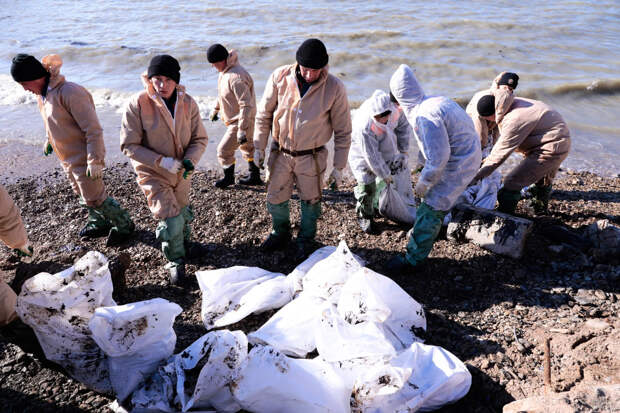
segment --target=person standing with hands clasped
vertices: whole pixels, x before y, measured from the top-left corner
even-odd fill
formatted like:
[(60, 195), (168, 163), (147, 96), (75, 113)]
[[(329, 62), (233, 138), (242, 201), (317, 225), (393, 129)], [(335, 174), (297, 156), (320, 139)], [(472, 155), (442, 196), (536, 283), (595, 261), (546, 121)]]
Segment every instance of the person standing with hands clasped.
[(190, 241), (191, 231), (190, 224), (195, 217), (189, 202), (189, 194), (191, 187), (191, 176), (207, 145), (208, 139), (196, 102), (185, 91), (185, 87), (180, 85), (180, 66), (176, 59), (168, 55), (158, 55), (151, 60), (147, 72), (141, 76), (146, 89), (133, 97), (128, 104), (122, 120), (120, 139), (121, 149), (130, 159), (137, 176), (137, 181), (146, 198), (150, 210), (154, 217), (159, 220), (155, 236), (162, 244), (162, 250), (168, 261), (166, 267), (169, 271), (172, 284), (181, 284), (185, 275), (185, 243)]
[(266, 251), (284, 248), (291, 238), (289, 211), (289, 202), (295, 184), (301, 201), (301, 223), (296, 242), (296, 259), (302, 259), (310, 253), (317, 228), (317, 220), (321, 213), (322, 177), (327, 168), (328, 152), (324, 145), (334, 136), (333, 170), (327, 182), (339, 185), (346, 164), (351, 141), (351, 121), (349, 105), (344, 85), (339, 79), (328, 73), (328, 55), (324, 44), (318, 39), (308, 39), (301, 44), (296, 53), (297, 63), (280, 67), (273, 72), (269, 78), (258, 110), (254, 140), (255, 151), (254, 162), (261, 167), (265, 157), (265, 150), (270, 132), (272, 137), (267, 175), (267, 208), (272, 218), (273, 230), (261, 247)]

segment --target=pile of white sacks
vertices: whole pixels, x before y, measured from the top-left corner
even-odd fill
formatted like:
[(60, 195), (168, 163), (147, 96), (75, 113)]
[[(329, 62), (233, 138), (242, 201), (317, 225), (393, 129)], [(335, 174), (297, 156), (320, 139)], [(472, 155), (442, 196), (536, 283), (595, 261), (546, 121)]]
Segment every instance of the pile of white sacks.
[[(339, 247), (322, 247), (287, 276), (254, 267), (236, 267), (196, 273), (203, 296), (201, 316), (208, 332), (179, 354), (172, 355), (176, 340), (172, 324), (182, 308), (161, 298), (117, 307), (111, 297), (112, 286), (105, 256), (91, 251), (72, 267), (58, 274), (38, 274), (25, 284), (18, 300), (18, 311), (22, 319), (34, 328), (48, 358), (61, 364), (72, 376), (98, 391), (113, 393), (124, 406), (133, 408), (134, 412), (208, 410), (234, 412), (243, 409), (254, 412), (388, 412), (433, 410), (464, 397), (471, 385), (471, 375), (461, 361), (443, 348), (423, 344), (416, 334), (427, 329), (423, 308), (393, 281), (369, 269), (341, 242)], [(278, 308), (277, 312), (259, 329), (246, 335), (242, 331), (213, 330), (239, 321), (250, 314)]]

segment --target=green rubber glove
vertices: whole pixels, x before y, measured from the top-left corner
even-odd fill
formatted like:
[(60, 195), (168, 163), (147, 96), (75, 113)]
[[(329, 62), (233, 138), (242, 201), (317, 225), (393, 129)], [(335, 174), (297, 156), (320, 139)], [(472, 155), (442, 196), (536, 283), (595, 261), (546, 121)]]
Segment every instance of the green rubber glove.
[(44, 156), (48, 156), (53, 153), (53, 148), (49, 141), (46, 141), (44, 145), (43, 152)]
[(183, 173), (183, 178), (186, 179), (194, 172), (195, 168), (192, 162), (188, 159), (184, 159), (182, 162), (183, 167), (185, 170)]

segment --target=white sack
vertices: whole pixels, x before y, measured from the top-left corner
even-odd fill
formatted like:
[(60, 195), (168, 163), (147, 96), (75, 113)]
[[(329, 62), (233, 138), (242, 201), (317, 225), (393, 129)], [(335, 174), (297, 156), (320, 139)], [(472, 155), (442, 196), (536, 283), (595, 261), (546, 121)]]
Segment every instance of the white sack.
[(149, 377), (138, 389), (134, 391), (131, 397), (131, 402), (134, 408), (131, 412), (176, 412), (180, 410), (180, 402), (178, 406), (174, 404), (174, 400), (176, 393), (176, 370), (174, 362), (176, 356), (171, 356), (164, 365), (159, 367), (156, 372)]
[(145, 379), (153, 373), (161, 362), (167, 359), (172, 355), (176, 342), (176, 337), (173, 327), (175, 317), (182, 312), (182, 308), (176, 304), (161, 298), (113, 307), (101, 307), (95, 310), (94, 316), (90, 320), (89, 325), (94, 340), (109, 357), (110, 379), (117, 398), (122, 401)]
[(57, 274), (41, 273), (25, 281), (17, 301), (16, 310), (21, 320), (33, 328), (47, 359), (59, 364), (75, 379), (83, 383), (88, 387), (103, 393), (110, 393), (112, 389), (109, 376), (108, 363), (105, 355), (92, 338), (88, 323), (97, 307), (117, 305), (112, 298), (112, 283), (107, 260), (103, 254), (91, 250), (76, 262), (73, 266)]
[(394, 183), (385, 186), (379, 195), (378, 210), (381, 215), (389, 219), (398, 223), (402, 223), (414, 225), (416, 217), (416, 204), (411, 182), (411, 178), (409, 168), (407, 167), (396, 174), (392, 176)]
[(298, 357), (304, 357), (316, 348), (314, 328), (325, 300), (321, 298), (312, 296), (302, 292), (299, 296), (283, 307), (277, 312), (261, 327), (256, 331), (247, 335), (251, 344), (267, 344), (285, 354)]
[(471, 375), (463, 363), (451, 353), (440, 347), (426, 345), (419, 343), (414, 343), (387, 364), (370, 367), (357, 381), (354, 387), (351, 404), (353, 412), (403, 412), (428, 411), (437, 409), (446, 404), (455, 402), (467, 394), (471, 385)]
[(305, 260), (300, 264), (287, 276), (294, 287), (295, 293), (300, 292), (303, 288), (303, 279), (310, 269), (318, 262), (326, 258), (330, 255), (336, 250), (336, 246), (326, 246), (316, 250)]
[(207, 329), (228, 325), (241, 320), (252, 313), (258, 313), (281, 307), (293, 298), (294, 288), (289, 280), (281, 273), (273, 273), (257, 267), (236, 266), (232, 267), (208, 271), (198, 271), (196, 275), (202, 294), (201, 317)]
[(342, 289), (338, 303), (338, 313), (351, 324), (362, 322), (371, 322), (382, 323), (386, 331), (392, 334), (385, 335), (397, 350), (406, 348), (413, 343), (421, 340), (416, 334), (420, 335), (426, 328), (426, 320), (424, 311), (421, 305), (416, 301), (391, 279), (373, 271), (367, 268), (362, 268), (350, 277)]
[(271, 347), (258, 346), (251, 350), (246, 361), (242, 367), (239, 378), (231, 386), (234, 396), (240, 403), (243, 409), (257, 413), (282, 413), (289, 412), (304, 413), (329, 412), (334, 413), (349, 412), (350, 389), (346, 388), (338, 375), (334, 373), (329, 364), (318, 359), (310, 360), (289, 358)]

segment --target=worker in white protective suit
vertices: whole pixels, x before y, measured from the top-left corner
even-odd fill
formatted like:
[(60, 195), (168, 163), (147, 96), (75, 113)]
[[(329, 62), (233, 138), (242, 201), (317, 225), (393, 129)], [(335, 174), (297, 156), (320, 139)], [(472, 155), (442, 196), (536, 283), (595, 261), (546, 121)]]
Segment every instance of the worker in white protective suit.
[(381, 90), (376, 90), (370, 98), (365, 101), (355, 113), (353, 119), (352, 142), (348, 158), (349, 164), (357, 181), (357, 185), (354, 189), (354, 194), (357, 201), (356, 210), (359, 225), (364, 232), (369, 233), (373, 231), (373, 220), (378, 202), (377, 178), (390, 186), (394, 181), (394, 175), (404, 172), (407, 174), (406, 181), (406, 187), (401, 190), (404, 196), (410, 195), (412, 205), (414, 202), (409, 173), (407, 154), (413, 131), (404, 113), (399, 106), (391, 102), (389, 94)]
[(427, 257), (441, 228), (443, 219), (475, 175), (481, 162), (481, 153), (480, 140), (468, 115), (456, 102), (442, 96), (426, 96), (409, 66), (401, 65), (393, 75), (390, 81), (390, 90), (399, 103), (414, 131), (414, 136), (425, 159), (425, 163), (414, 189), (415, 194), (423, 201), (417, 210), (417, 216), (404, 256), (396, 256), (387, 263), (387, 269), (393, 273), (413, 268)]

